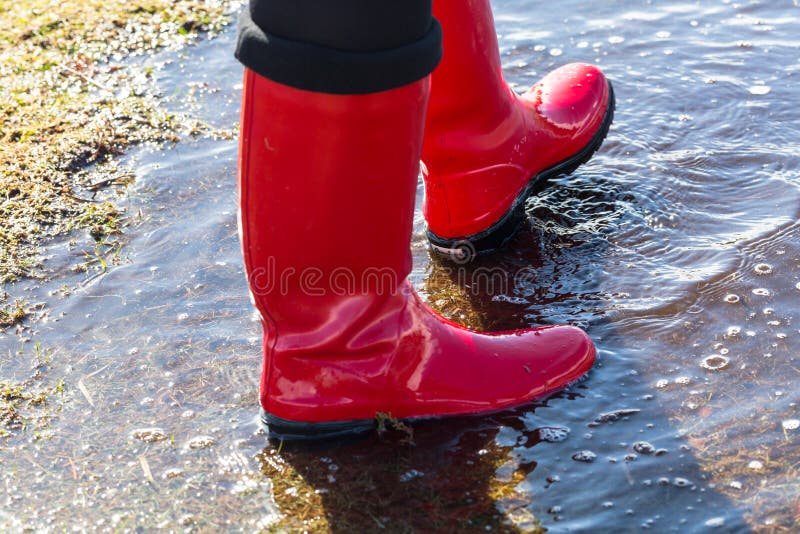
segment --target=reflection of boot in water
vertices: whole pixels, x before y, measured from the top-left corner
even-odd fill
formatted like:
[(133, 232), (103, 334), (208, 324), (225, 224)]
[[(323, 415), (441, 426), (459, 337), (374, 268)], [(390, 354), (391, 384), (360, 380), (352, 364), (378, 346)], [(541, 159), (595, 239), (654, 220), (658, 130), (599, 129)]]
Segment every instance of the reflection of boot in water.
[(538, 524), (527, 508), (531, 496), (519, 493), (517, 486), (535, 467), (535, 463), (520, 464), (511, 456), (511, 447), (499, 446), (495, 439), (498, 427), (510, 418), (458, 418), (415, 425), (412, 445), (402, 443), (405, 436), (399, 433), (385, 436), (372, 435), (347, 443), (325, 443), (317, 445), (284, 444), (280, 453), (270, 446), (259, 457), (262, 473), (271, 480), (274, 499), (284, 517), (278, 525), (290, 531), (372, 532), (382, 530), (389, 532), (484, 531), (488, 525), (492, 532), (531, 532)]
[[(288, 438), (324, 437), (374, 428), (376, 414), (385, 413), (402, 419), (490, 412), (525, 403), (561, 388), (583, 375), (595, 359), (595, 347), (580, 329), (563, 326), (485, 334), (467, 330), (437, 316), (417, 297), (407, 280), (411, 265), (410, 244), (418, 166), (429, 87), (428, 74), (438, 60), (440, 32), (429, 11), (420, 24), (407, 26), (405, 39), (351, 54), (342, 52), (348, 45), (306, 39), (305, 28), (292, 41), (289, 26), (281, 26), (281, 38), (263, 33), (276, 20), (254, 22), (246, 12), (241, 21), (239, 56), (248, 67), (244, 80), (239, 179), (241, 236), (250, 287), (265, 330), (261, 400), (264, 420), (273, 435)], [(377, 11), (375, 24), (396, 24)], [(333, 32), (349, 41), (347, 32)], [(338, 66), (347, 76), (336, 76)]]
[(570, 172), (590, 157), (603, 141), (613, 118), (614, 94), (600, 69), (587, 64), (570, 64), (555, 70), (522, 95), (516, 95), (503, 81), (497, 38), (489, 0), (435, 0), (433, 13), (443, 26), (444, 52), (442, 63), (433, 73), (422, 158), (426, 192), (424, 211), (429, 227), (428, 236), (435, 250), (446, 253), (466, 240), (479, 252), (496, 249), (512, 236), (522, 219), (525, 201), (539, 181)]

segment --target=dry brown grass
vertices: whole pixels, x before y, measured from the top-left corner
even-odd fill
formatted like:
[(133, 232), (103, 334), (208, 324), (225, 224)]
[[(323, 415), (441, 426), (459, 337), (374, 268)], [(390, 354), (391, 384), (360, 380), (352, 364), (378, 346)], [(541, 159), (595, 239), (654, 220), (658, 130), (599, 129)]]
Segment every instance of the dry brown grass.
[(46, 238), (85, 228), (96, 240), (120, 232), (122, 212), (110, 202), (94, 200), (99, 189), (127, 184), (128, 176), (112, 166), (101, 166), (135, 142), (175, 140), (178, 127), (172, 116), (161, 108), (149, 85), (149, 71), (128, 58), (164, 47), (177, 47), (192, 41), (200, 31), (216, 31), (225, 24), (231, 1), (174, 0), (0, 0), (0, 123), (0, 281), (5, 283), (37, 273), (37, 246)]

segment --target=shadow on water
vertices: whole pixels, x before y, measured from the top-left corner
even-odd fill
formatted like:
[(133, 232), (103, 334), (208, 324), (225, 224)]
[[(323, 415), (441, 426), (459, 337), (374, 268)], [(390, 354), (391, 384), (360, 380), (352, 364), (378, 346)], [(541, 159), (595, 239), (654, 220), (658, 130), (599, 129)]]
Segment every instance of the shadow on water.
[[(601, 152), (572, 176), (546, 184), (528, 204), (528, 224), (505, 252), (457, 269), (428, 257), (421, 214), (416, 213), (413, 283), (430, 304), (450, 318), (478, 329), (497, 330), (566, 322), (586, 328), (599, 347), (598, 363), (584, 381), (548, 399), (496, 416), (419, 423), (410, 436), (395, 432), (317, 446), (269, 443), (256, 423), (260, 331), (247, 294), (236, 229), (236, 140), (188, 139), (173, 147), (143, 147), (122, 158), (135, 172), (137, 181), (118, 198), (130, 214), (125, 247), (99, 246), (88, 235), (52, 245), (46, 265), (54, 279), (26, 284), (28, 302), (47, 301), (37, 322), (18, 332), (0, 332), (0, 375), (4, 380), (27, 381), (47, 392), (47, 402), (29, 406), (0, 444), (0, 471), (6, 491), (0, 515), (4, 529), (129, 531), (154, 529), (243, 530), (423, 531), (461, 526), (479, 529), (563, 532), (615, 530), (792, 532), (797, 530), (800, 462), (797, 374), (800, 255), (797, 83), (798, 7), (757, 4), (665, 2), (565, 3), (543, 12), (529, 0), (495, 1), (504, 66), (511, 82), (522, 88), (559, 64), (578, 60), (598, 62), (614, 81), (619, 101), (615, 124)], [(223, 129), (237, 122), (241, 69), (232, 59), (233, 29), (174, 58), (164, 54), (149, 59), (168, 103)]]

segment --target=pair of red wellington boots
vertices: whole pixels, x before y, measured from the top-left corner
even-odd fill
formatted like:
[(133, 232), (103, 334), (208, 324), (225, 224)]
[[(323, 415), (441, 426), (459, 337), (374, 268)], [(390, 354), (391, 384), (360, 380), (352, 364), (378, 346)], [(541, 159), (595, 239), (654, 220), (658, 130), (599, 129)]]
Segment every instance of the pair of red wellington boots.
[(401, 87), (370, 94), (338, 95), (299, 90), (267, 79), (246, 68), (243, 94), (239, 170), (240, 233), (250, 288), (264, 326), (264, 361), (260, 394), (263, 420), (272, 436), (291, 440), (330, 437), (374, 428), (378, 414), (405, 419), (488, 413), (519, 405), (562, 388), (587, 373), (597, 354), (591, 340), (580, 328), (553, 326), (495, 333), (474, 333), (435, 314), (419, 299), (407, 280), (411, 267), (410, 244), (420, 158), (425, 182), (424, 212), (433, 249), (457, 255), (464, 242), (479, 252), (497, 249), (512, 235), (523, 215), (524, 202), (535, 181), (572, 171), (599, 147), (613, 119), (614, 99), (610, 84), (597, 68), (582, 64), (566, 65), (551, 73), (521, 96), (511, 91), (502, 78), (496, 34), (488, 0), (435, 3), (434, 13), (444, 29), (444, 58), (432, 76)]

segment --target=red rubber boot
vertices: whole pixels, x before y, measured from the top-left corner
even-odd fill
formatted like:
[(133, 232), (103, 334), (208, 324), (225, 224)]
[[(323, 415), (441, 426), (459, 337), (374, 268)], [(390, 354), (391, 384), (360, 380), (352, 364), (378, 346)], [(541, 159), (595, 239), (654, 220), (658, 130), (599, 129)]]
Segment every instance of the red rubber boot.
[(580, 329), (564, 326), (488, 334), (475, 333), (437, 316), (418, 298), (406, 279), (411, 267), (410, 243), (425, 110), (429, 92), (429, 78), (395, 89), (362, 95), (334, 95), (300, 90), (271, 81), (245, 69), (239, 167), (240, 227), (248, 281), (264, 327), (264, 362), (261, 389), (262, 418), (274, 437), (299, 439), (333, 436), (373, 428), (379, 412), (405, 419), (498, 411), (556, 391), (585, 374), (595, 359), (594, 345)]
[(444, 53), (442, 61), (433, 74), (422, 157), (426, 191), (423, 211), (428, 223), (428, 237), (435, 250), (447, 254), (461, 255), (463, 246), (479, 253), (496, 249), (513, 235), (524, 215), (524, 204), (537, 182), (561, 174), (568, 173), (590, 158), (605, 137), (613, 118), (614, 98), (611, 86), (598, 68), (584, 64), (570, 64), (555, 70), (522, 95), (515, 94), (506, 84), (502, 76), (498, 44), (489, 0), (434, 0), (434, 14), (443, 27)]

